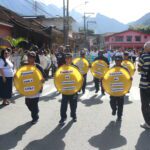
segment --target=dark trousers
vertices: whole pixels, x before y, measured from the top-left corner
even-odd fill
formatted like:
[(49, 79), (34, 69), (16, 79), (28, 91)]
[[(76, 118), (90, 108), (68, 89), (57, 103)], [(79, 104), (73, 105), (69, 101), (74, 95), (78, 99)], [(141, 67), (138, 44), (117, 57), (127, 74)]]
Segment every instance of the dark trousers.
[(112, 109), (113, 113), (114, 112), (118, 111), (117, 112), (118, 117), (121, 117), (123, 113), (124, 97), (125, 96), (118, 97), (110, 96), (110, 105)]
[(11, 77), (6, 77), (6, 81), (4, 84), (2, 77), (0, 77), (0, 98), (5, 99), (10, 99), (12, 96), (12, 88), (13, 86), (12, 87), (13, 78)]
[(39, 97), (35, 98), (25, 98), (25, 103), (30, 111), (31, 112), (31, 116), (34, 121), (39, 119), (38, 113), (39, 113), (38, 103), (39, 101)]
[(144, 119), (147, 124), (150, 125), (150, 89), (140, 89), (141, 104), (141, 108)]
[(99, 91), (99, 84), (101, 84), (101, 92), (104, 93), (104, 89), (102, 84), (102, 80), (98, 79), (99, 78), (94, 78), (95, 87), (96, 91)]
[(137, 57), (132, 57), (133, 64), (134, 62), (135, 64), (136, 58)]
[(47, 79), (48, 79), (49, 75), (49, 69), (45, 69), (44, 71)]
[(82, 91), (84, 94), (85, 91), (87, 78), (87, 74), (85, 74), (84, 76), (83, 74), (84, 81), (83, 82)]
[(52, 77), (53, 77), (57, 69), (55, 65), (53, 63), (52, 65)]
[(62, 95), (61, 107), (60, 111), (60, 115), (62, 119), (68, 118), (67, 117), (67, 113), (66, 115), (68, 104), (69, 103), (70, 104), (71, 116), (72, 118), (76, 118), (76, 114), (77, 104), (77, 99), (78, 95), (76, 94), (72, 95)]

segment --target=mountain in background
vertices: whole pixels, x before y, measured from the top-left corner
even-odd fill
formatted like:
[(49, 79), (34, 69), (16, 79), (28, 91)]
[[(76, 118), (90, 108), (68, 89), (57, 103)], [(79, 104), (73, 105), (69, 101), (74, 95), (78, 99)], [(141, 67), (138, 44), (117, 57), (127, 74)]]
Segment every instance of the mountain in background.
[(83, 15), (75, 10), (73, 8), (70, 12), (70, 16), (72, 16), (79, 24), (82, 20), (83, 22)]
[(129, 25), (136, 26), (141, 25), (150, 26), (150, 12), (146, 14), (142, 17), (136, 21), (131, 23), (129, 23)]
[(59, 8), (56, 6), (52, 4), (51, 4), (47, 6), (44, 7), (46, 7), (46, 11), (50, 13), (54, 16), (63, 16), (63, 9)]
[[(128, 29), (129, 26), (122, 23), (116, 20), (105, 16), (99, 13), (96, 16), (88, 19), (89, 23), (88, 24), (88, 29), (90, 29), (94, 30), (96, 34), (102, 34), (108, 32), (120, 32)], [(90, 23), (90, 21), (94, 22), (96, 23)], [(82, 23), (83, 25), (83, 22)]]
[[(47, 17), (52, 17), (54, 16), (52, 11), (51, 10), (52, 8), (52, 10), (56, 10), (53, 6), (51, 9), (49, 7), (51, 6), (48, 6), (40, 2), (36, 2), (33, 0), (0, 0), (0, 5), (17, 13), (22, 16), (29, 16), (44, 15)], [(56, 11), (54, 13), (55, 15)]]
[[(22, 16), (30, 16), (43, 15), (48, 18), (55, 17), (63, 16), (63, 9), (56, 6), (52, 4), (48, 5), (45, 4), (41, 2), (38, 2), (34, 0), (0, 0), (0, 5), (17, 13)], [(128, 29), (129, 27), (129, 25), (140, 25), (138, 24), (150, 25), (150, 13), (147, 14), (138, 20), (129, 24), (124, 24), (116, 20), (105, 16), (99, 13), (94, 17), (88, 17), (87, 21), (94, 21), (97, 23), (95, 24), (88, 23), (88, 28), (93, 30), (96, 32), (94, 33), (100, 34), (108, 32), (120, 32)], [(74, 25), (73, 29), (76, 29), (73, 31), (77, 31), (79, 28), (83, 28), (84, 21), (83, 20), (83, 14), (81, 14), (75, 10), (74, 9), (70, 11), (70, 16), (71, 16), (77, 21)]]

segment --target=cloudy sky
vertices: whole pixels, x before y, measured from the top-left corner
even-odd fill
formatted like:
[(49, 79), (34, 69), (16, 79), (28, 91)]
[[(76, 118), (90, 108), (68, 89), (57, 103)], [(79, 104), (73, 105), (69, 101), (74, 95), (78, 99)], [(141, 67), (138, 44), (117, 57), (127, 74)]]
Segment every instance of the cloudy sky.
[[(150, 12), (150, 0), (70, 0), (70, 11), (71, 9), (75, 9), (78, 11), (82, 13), (87, 12), (92, 12), (96, 13), (98, 12), (111, 18), (117, 19), (119, 21), (124, 23), (128, 23), (134, 21), (138, 19), (147, 13)], [(63, 5), (63, 0), (38, 0), (36, 1), (41, 1), (46, 4), (54, 4), (59, 7), (62, 7)], [(88, 2), (85, 6), (85, 1), (89, 1)]]

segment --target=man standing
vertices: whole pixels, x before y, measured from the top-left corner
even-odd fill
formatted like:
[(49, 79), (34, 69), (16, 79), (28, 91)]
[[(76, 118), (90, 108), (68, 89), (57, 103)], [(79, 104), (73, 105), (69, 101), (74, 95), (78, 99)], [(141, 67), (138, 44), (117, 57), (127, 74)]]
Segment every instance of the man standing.
[(138, 67), (138, 71), (142, 72), (141, 73), (140, 86), (139, 84), (140, 90), (141, 104), (141, 108), (142, 112), (145, 122), (146, 123), (141, 124), (141, 127), (148, 129), (150, 129), (150, 41), (146, 43), (145, 42), (144, 49), (144, 53), (140, 56), (139, 61)]
[(64, 49), (61, 45), (58, 49), (58, 53), (56, 53), (56, 55), (58, 67), (63, 66), (61, 65), (65, 64), (65, 55), (63, 51)]
[[(84, 95), (86, 86), (87, 78), (87, 73), (85, 74), (83, 74), (84, 82), (83, 81), (82, 92)], [(83, 50), (81, 50), (80, 55), (80, 57), (86, 59), (85, 56), (85, 51)]]

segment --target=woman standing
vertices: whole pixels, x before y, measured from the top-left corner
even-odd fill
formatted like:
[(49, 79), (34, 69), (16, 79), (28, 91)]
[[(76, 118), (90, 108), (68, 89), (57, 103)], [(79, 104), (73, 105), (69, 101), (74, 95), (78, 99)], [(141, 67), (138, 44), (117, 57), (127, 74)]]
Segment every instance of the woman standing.
[(3, 102), (2, 104), (4, 105), (8, 105), (9, 103), (8, 99), (10, 99), (12, 95), (12, 82), (14, 73), (13, 72), (13, 65), (9, 59), (9, 52), (5, 49), (1, 51), (0, 64), (0, 98), (2, 98)]

